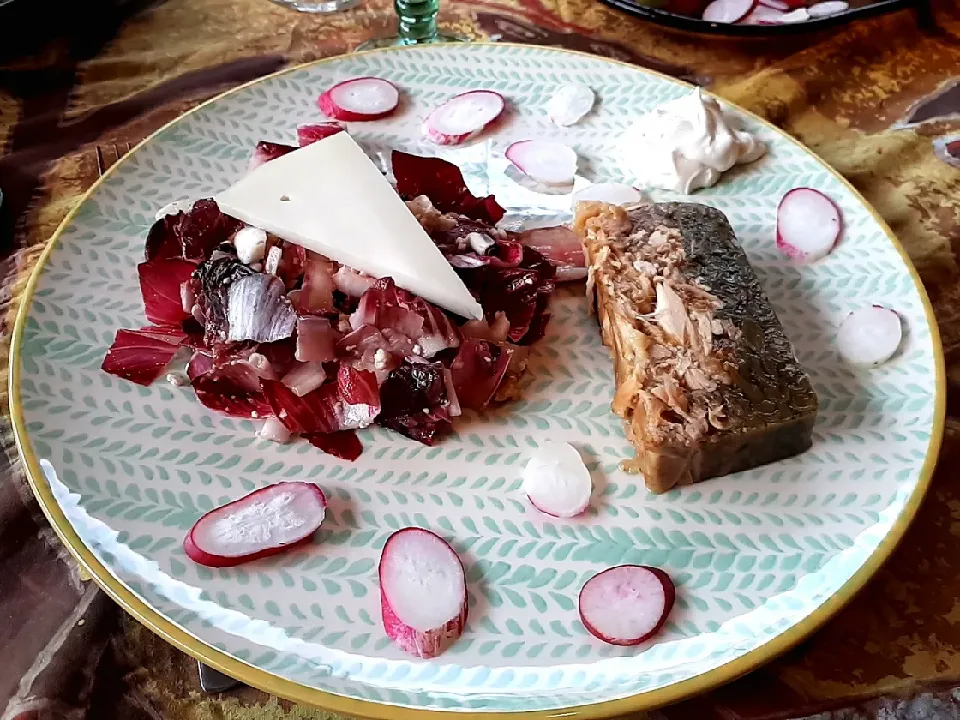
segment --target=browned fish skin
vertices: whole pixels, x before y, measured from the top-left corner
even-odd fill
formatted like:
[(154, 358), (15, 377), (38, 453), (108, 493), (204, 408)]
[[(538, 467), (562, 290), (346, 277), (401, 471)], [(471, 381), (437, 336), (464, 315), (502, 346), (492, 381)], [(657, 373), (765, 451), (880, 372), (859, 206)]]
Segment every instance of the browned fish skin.
[(643, 472), (648, 489), (661, 493), (673, 487), (756, 467), (801, 453), (810, 447), (818, 400), (810, 382), (796, 360), (793, 348), (725, 216), (716, 209), (693, 203), (665, 203), (624, 209), (598, 203), (580, 203), (574, 225), (586, 245), (590, 263), (589, 287), (594, 286), (603, 338), (614, 358), (617, 389), (612, 409), (625, 420), (628, 437), (637, 449), (637, 459), (623, 463), (627, 469)]

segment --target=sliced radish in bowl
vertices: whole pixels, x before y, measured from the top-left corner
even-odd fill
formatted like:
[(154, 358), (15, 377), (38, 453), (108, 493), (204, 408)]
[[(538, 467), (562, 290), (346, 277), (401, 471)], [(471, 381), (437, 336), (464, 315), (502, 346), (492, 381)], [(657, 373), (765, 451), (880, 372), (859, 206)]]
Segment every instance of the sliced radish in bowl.
[(321, 489), (315, 484), (306, 482), (282, 482), (255, 491), (239, 499), (208, 512), (197, 521), (186, 536), (183, 545), (185, 553), (196, 563), (211, 567), (228, 567), (279, 553), (306, 542), (321, 525), (326, 511), (326, 499)]
[(485, 90), (475, 90), (455, 96), (432, 111), (422, 125), (422, 133), (426, 138), (439, 145), (459, 145), (481, 131), (500, 116), (505, 107), (504, 98), (499, 93)]
[(595, 92), (589, 87), (580, 83), (570, 83), (561, 87), (550, 99), (547, 104), (547, 114), (551, 121), (558, 126), (564, 127), (573, 125), (580, 121), (592, 108), (595, 102)]
[(534, 180), (550, 185), (567, 185), (573, 183), (577, 168), (578, 158), (576, 152), (571, 148), (561, 143), (541, 140), (527, 140), (514, 143), (508, 147), (505, 153), (506, 158), (522, 172)]
[(588, 631), (600, 640), (613, 645), (630, 646), (638, 645), (651, 637), (662, 627), (674, 604), (675, 598), (675, 586), (669, 576), (658, 568), (633, 565), (623, 565), (606, 570), (594, 576), (585, 583), (579, 595), (579, 611), (581, 620)]
[(389, 81), (374, 77), (362, 77), (344, 81), (330, 88), (319, 97), (318, 106), (324, 114), (336, 120), (345, 121), (367, 121), (382, 118), (392, 113), (399, 104), (399, 89)]
[(706, 8), (702, 15), (702, 19), (709, 22), (720, 23), (734, 23), (740, 20), (750, 13), (755, 4), (755, 0), (713, 0)]
[(897, 351), (902, 341), (903, 331), (901, 318), (897, 312), (879, 305), (873, 305), (853, 311), (841, 322), (837, 335), (837, 346), (841, 356), (851, 363), (863, 365), (878, 365), (890, 359)]
[(786, 193), (781, 200), (777, 210), (777, 221), (776, 242), (779, 249), (790, 258), (800, 262), (812, 262), (826, 256), (834, 247), (841, 233), (842, 221), (840, 209), (832, 200), (821, 192), (811, 188), (796, 188)]
[(446, 541), (430, 531), (417, 528), (405, 528), (391, 535), (383, 549), (379, 566), (382, 619), (386, 634), (404, 651), (421, 658), (433, 657), (441, 653), (461, 635), (467, 619), (467, 596), (464, 570), (458, 555)]
[(588, 506), (592, 492), (592, 478), (577, 449), (566, 442), (544, 441), (533, 454), (525, 467), (523, 475), (523, 489), (532, 505), (542, 512), (555, 517), (568, 518), (581, 514)]
[(644, 194), (638, 189), (624, 183), (603, 182), (605, 183), (596, 183), (574, 193), (572, 197), (574, 209), (579, 202), (587, 202), (592, 201), (624, 206), (636, 204), (644, 201)]

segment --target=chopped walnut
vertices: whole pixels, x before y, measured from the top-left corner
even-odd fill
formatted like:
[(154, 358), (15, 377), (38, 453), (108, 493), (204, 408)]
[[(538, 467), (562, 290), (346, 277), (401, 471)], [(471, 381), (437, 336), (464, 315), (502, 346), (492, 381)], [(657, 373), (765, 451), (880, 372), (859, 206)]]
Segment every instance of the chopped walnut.
[(408, 208), (427, 232), (438, 231), (445, 231), (453, 228), (457, 225), (457, 221), (453, 217), (443, 214), (433, 206), (431, 200), (426, 196), (422, 195), (405, 202)]

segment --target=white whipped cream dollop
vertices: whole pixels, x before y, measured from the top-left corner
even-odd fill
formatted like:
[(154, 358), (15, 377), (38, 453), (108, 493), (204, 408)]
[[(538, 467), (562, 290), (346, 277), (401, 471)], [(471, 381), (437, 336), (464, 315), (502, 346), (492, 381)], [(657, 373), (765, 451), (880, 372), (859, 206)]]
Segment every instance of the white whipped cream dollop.
[(748, 132), (733, 127), (717, 101), (697, 88), (694, 92), (663, 104), (642, 116), (620, 137), (620, 149), (624, 164), (635, 176), (637, 184), (685, 193), (714, 185), (723, 172), (735, 165), (753, 162), (765, 153), (766, 145)]

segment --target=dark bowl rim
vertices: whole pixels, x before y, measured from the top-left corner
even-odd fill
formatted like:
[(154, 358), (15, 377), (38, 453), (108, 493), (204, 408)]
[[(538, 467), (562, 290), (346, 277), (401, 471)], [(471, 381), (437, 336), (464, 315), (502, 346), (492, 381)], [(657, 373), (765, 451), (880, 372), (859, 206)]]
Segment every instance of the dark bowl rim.
[(735, 37), (753, 37), (760, 38), (806, 34), (841, 26), (851, 21), (893, 12), (899, 10), (919, 7), (927, 4), (930, 0), (878, 0), (868, 5), (850, 9), (833, 15), (801, 22), (777, 25), (741, 25), (709, 22), (689, 16), (685, 16), (658, 9), (641, 6), (631, 0), (600, 0), (607, 5), (638, 18), (671, 28), (701, 34)]

